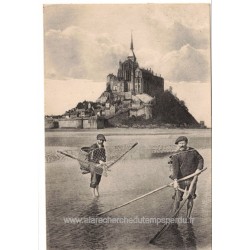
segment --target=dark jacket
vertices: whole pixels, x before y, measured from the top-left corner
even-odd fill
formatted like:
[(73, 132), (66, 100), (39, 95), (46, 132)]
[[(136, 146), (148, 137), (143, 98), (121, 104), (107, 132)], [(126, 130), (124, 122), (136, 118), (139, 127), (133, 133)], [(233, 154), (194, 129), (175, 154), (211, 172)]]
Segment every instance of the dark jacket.
[(104, 146), (102, 147), (100, 147), (96, 144), (98, 143), (96, 143), (92, 145), (89, 150), (90, 150), (89, 156), (89, 160), (90, 162), (99, 163), (100, 160), (106, 162), (106, 152)]
[(178, 151), (171, 157), (172, 161), (172, 172), (173, 170), (172, 177), (174, 179), (179, 179), (193, 173), (198, 169), (200, 170), (203, 169), (204, 161), (202, 156), (194, 148), (188, 147), (186, 150), (182, 151)]

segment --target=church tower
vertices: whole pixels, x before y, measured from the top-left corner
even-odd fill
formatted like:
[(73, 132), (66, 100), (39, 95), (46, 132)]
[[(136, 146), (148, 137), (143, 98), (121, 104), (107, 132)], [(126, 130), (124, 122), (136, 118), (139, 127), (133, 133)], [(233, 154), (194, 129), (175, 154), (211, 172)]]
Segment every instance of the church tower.
[(133, 39), (132, 32), (131, 33), (131, 40), (130, 49), (130, 53), (128, 57), (128, 59), (133, 60), (131, 61), (136, 62), (136, 57), (134, 53)]
[(131, 92), (127, 96), (135, 95), (140, 94), (147, 94), (151, 96), (155, 96), (159, 92), (164, 92), (164, 80), (161, 76), (157, 76), (151, 69), (149, 70), (142, 68), (140, 68), (134, 52), (133, 35), (131, 31), (131, 37), (129, 54), (125, 61), (119, 61), (119, 65), (117, 75), (109, 74), (107, 77), (107, 89), (112, 92), (117, 93), (115, 94), (125, 95), (124, 93)]
[(133, 37), (132, 33), (131, 31), (131, 35), (130, 52), (128, 58), (127, 56), (128, 60), (127, 60), (129, 63), (130, 68), (129, 71), (130, 71), (129, 74), (130, 87), (129, 88), (130, 90), (134, 95), (135, 91), (135, 71), (138, 66), (138, 63), (136, 61), (136, 57), (134, 52)]

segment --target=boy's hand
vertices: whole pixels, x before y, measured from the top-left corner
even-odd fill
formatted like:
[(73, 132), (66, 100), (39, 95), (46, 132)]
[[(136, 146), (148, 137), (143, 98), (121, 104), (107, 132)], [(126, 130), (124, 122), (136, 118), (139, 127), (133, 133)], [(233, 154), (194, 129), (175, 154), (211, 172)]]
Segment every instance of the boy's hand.
[(178, 189), (179, 185), (177, 181), (177, 178), (176, 180), (175, 178), (174, 183), (173, 185), (174, 189)]

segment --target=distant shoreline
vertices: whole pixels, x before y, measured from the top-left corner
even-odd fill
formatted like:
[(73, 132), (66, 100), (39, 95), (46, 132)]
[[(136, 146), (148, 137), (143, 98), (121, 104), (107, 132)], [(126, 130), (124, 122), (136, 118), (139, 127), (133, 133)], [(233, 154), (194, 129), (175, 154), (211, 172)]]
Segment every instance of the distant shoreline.
[(179, 133), (185, 134), (194, 133), (194, 131), (197, 131), (197, 135), (199, 133), (208, 133), (211, 137), (211, 128), (133, 128), (129, 127), (131, 128), (114, 128), (94, 129), (81, 129), (67, 128), (45, 129), (45, 133), (48, 134), (52, 133), (53, 134), (58, 132), (59, 133), (69, 133), (67, 132), (74, 133), (93, 134), (102, 133), (112, 135), (112, 134), (131, 135), (131, 134), (138, 135), (154, 135), (175, 134), (181, 134)]

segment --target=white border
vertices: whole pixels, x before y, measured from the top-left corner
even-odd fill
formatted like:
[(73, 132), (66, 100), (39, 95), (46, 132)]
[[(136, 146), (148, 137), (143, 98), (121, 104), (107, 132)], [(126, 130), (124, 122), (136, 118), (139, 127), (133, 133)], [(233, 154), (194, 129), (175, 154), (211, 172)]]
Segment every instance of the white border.
[[(6, 1), (1, 4), (2, 12), (0, 19), (1, 23), (1, 76), (2, 83), (1, 100), (1, 141), (2, 145), (1, 178), (0, 186), (1, 194), (1, 206), (0, 210), (2, 217), (1, 223), (2, 231), (1, 249), (37, 249), (39, 243), (40, 249), (45, 249), (44, 198), (44, 166), (43, 102), (43, 63), (42, 4), (65, 3), (69, 1), (26, 1)], [(249, 82), (249, 38), (248, 34), (250, 18), (247, 0), (229, 1), (215, 0), (212, 5), (212, 38), (213, 110), (213, 249), (248, 249), (248, 211), (250, 211), (248, 203), (249, 150), (248, 116), (249, 98), (248, 86)], [(72, 1), (69, 3), (105, 3), (102, 1)], [(167, 3), (176, 1), (150, 1), (150, 3)], [(40, 218), (38, 214), (38, 200), (40, 200)], [(191, 1), (206, 3), (210, 1)], [(137, 1), (137, 3), (145, 3), (145, 1)], [(38, 244), (38, 228), (40, 240)], [(184, 3), (190, 3), (187, 1), (178, 1)]]

